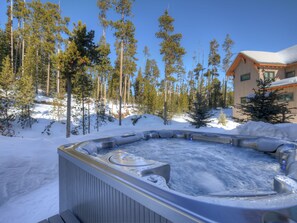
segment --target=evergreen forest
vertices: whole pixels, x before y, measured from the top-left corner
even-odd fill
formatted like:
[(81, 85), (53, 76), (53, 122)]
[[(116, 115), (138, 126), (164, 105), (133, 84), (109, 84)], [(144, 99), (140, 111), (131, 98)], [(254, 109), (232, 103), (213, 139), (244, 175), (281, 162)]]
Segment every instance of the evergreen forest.
[[(198, 61), (197, 56), (193, 56), (194, 69), (185, 69), (183, 61), (184, 56), (194, 52), (187, 52), (182, 45), (183, 34), (174, 28), (175, 19), (171, 16), (169, 10), (165, 10), (158, 20), (158, 26), (154, 31), (155, 37), (159, 42), (159, 52), (162, 57), (162, 61), (157, 61), (150, 53), (150, 42), (137, 54), (137, 45), (138, 41), (135, 36), (136, 28), (131, 19), (134, 0), (97, 0), (98, 18), (98, 23), (103, 31), (99, 39), (95, 39), (95, 30), (89, 29), (83, 21), (79, 21), (70, 28), (71, 18), (62, 16), (59, 4), (37, 0), (28, 1), (22, 0), (9, 0), (6, 5), (7, 9), (7, 22), (0, 30), (0, 133), (7, 136), (16, 121), (24, 128), (31, 128), (35, 121), (32, 117), (36, 95), (42, 95), (53, 98), (53, 113), (56, 121), (65, 121), (67, 137), (77, 132), (71, 123), (76, 121), (84, 134), (90, 133), (93, 125), (98, 130), (101, 122), (106, 119), (118, 119), (121, 126), (121, 119), (128, 115), (127, 107), (134, 107), (139, 114), (152, 114), (162, 117), (165, 125), (169, 124), (173, 115), (186, 113), (195, 115), (198, 107), (207, 113), (211, 109), (219, 107), (223, 108), (233, 105), (233, 97), (232, 80), (225, 76), (233, 55), (232, 50), (234, 42), (228, 33), (224, 42), (220, 43), (214, 38), (209, 41), (207, 61)], [(117, 112), (105, 112), (108, 104), (117, 105)], [(96, 123), (91, 123), (91, 107), (96, 111)], [(108, 42), (106, 35), (110, 31), (115, 38), (115, 42)], [(145, 67), (139, 67), (137, 61), (141, 58), (145, 58)], [(116, 58), (113, 62), (110, 57), (111, 52), (115, 52)], [(116, 14), (116, 18), (109, 17), (111, 11)], [(165, 65), (163, 70), (159, 69), (160, 64)]]

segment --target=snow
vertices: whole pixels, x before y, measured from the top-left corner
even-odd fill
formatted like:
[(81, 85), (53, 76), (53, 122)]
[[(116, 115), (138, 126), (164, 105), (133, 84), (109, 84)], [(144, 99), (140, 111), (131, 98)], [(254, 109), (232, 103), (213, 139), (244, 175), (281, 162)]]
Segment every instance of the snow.
[(246, 135), (257, 136), (261, 136), (274, 138), (287, 140), (292, 141), (297, 141), (297, 124), (286, 123), (280, 124), (272, 124), (261, 122), (248, 121), (248, 122), (239, 126), (235, 129), (231, 131), (232, 133), (237, 134)]
[(254, 51), (241, 51), (241, 53), (256, 61), (260, 63), (266, 63), (285, 64), (289, 64), (297, 61), (297, 45), (295, 45), (293, 46), (277, 52)]
[(281, 56), (277, 53), (273, 52), (255, 51), (242, 51), (241, 53), (254, 60), (260, 63), (272, 63), (281, 64), (285, 64), (285, 62)]
[(294, 45), (294, 46), (287, 48), (278, 52), (278, 53), (282, 58), (286, 64), (289, 64), (297, 61), (297, 55), (296, 51), (297, 49), (297, 45)]
[[(0, 223), (16, 223), (21, 220), (26, 223), (37, 222), (59, 212), (58, 197), (58, 162), (57, 147), (64, 144), (98, 138), (120, 135), (127, 133), (150, 130), (171, 129), (177, 129), (207, 132), (228, 133), (237, 134), (242, 133), (254, 135), (266, 132), (265, 136), (269, 136), (283, 138), (292, 140), (296, 140), (297, 124), (288, 124), (269, 126), (264, 123), (248, 123), (244, 125), (240, 125), (231, 119), (231, 109), (224, 110), (228, 118), (227, 126), (223, 126), (216, 120), (221, 110), (215, 110), (209, 127), (197, 129), (193, 128), (186, 120), (186, 115), (175, 116), (169, 125), (163, 126), (163, 120), (156, 116), (145, 114), (138, 121), (135, 126), (132, 123), (131, 116), (123, 119), (122, 126), (118, 126), (118, 121), (112, 122), (108, 122), (100, 127), (99, 133), (92, 127), (91, 134), (74, 136), (67, 139), (65, 137), (65, 124), (56, 121), (52, 126), (50, 135), (41, 133), (52, 120), (52, 105), (43, 103), (35, 105), (34, 117), (38, 122), (33, 125), (32, 129), (23, 129), (18, 126), (15, 127), (16, 137), (6, 137), (0, 136)], [(51, 98), (40, 96), (37, 101), (44, 101), (51, 102)], [(266, 128), (270, 129), (277, 128), (279, 131), (266, 131)], [(215, 178), (207, 176), (210, 181), (217, 182)], [(265, 126), (261, 130), (260, 126)], [(258, 127), (253, 130), (256, 125)]]
[(292, 78), (287, 78), (273, 82), (272, 82), (270, 87), (285, 86), (283, 85), (296, 84), (297, 82), (297, 77), (290, 77)]

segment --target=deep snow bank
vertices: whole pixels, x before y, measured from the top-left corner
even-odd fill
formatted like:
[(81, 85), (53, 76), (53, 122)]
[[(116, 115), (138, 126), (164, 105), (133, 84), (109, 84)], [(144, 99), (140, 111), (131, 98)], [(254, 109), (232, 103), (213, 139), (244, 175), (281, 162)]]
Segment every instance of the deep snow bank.
[(256, 136), (262, 136), (275, 138), (287, 140), (292, 141), (297, 141), (297, 124), (290, 123), (278, 124), (272, 124), (261, 122), (250, 121), (246, 123), (239, 126), (231, 132), (238, 134)]

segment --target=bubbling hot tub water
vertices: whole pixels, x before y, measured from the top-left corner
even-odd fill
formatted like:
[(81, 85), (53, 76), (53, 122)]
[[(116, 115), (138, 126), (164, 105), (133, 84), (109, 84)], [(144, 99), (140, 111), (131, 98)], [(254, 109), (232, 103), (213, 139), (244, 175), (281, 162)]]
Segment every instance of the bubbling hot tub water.
[(195, 223), (200, 222), (251, 223), (297, 222), (297, 144), (291, 142), (269, 138), (234, 135), (215, 134), (176, 130), (159, 130), (97, 139), (59, 147), (59, 168), (60, 212), (70, 209), (83, 222), (129, 222), (133, 223), (144, 222), (182, 222)]
[(217, 143), (198, 141), (194, 141), (179, 139), (149, 139), (151, 140), (137, 142), (121, 146), (118, 149), (149, 160), (154, 160), (169, 164), (171, 168), (170, 176), (170, 180), (168, 184), (169, 188), (185, 194), (194, 196), (232, 191), (233, 193), (247, 191), (257, 192), (262, 191), (272, 191), (273, 185), (273, 180), (274, 176), (283, 174), (281, 170), (278, 161), (273, 157), (267, 154), (247, 148), (240, 148), (229, 145)]

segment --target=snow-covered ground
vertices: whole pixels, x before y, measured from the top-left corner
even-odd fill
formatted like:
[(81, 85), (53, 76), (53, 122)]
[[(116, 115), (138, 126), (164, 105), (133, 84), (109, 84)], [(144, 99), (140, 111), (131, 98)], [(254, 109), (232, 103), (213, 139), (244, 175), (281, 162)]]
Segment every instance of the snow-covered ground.
[[(51, 105), (45, 104), (36, 104), (34, 116), (39, 122), (34, 124), (32, 129), (25, 129), (17, 128), (16, 131), (17, 136), (12, 138), (0, 136), (0, 223), (16, 223), (21, 221), (26, 223), (37, 222), (59, 212), (58, 197), (58, 162), (57, 147), (64, 144), (91, 139), (147, 130), (172, 129), (185, 129), (198, 131), (237, 134), (262, 135), (280, 138), (288, 139), (293, 141), (297, 139), (297, 125), (293, 124), (273, 125), (262, 123), (249, 122), (243, 125), (241, 125), (231, 120), (231, 109), (224, 110), (228, 118), (227, 126), (219, 125), (217, 118), (220, 111), (216, 111), (211, 121), (210, 126), (198, 129), (193, 128), (186, 120), (186, 116), (175, 116), (169, 125), (164, 126), (161, 118), (150, 115), (143, 115), (134, 126), (131, 120), (132, 116), (125, 118), (120, 127), (117, 121), (113, 122), (108, 122), (100, 127), (99, 132), (92, 128), (91, 134), (74, 136), (67, 139), (65, 137), (65, 124), (57, 122), (53, 124), (50, 135), (41, 133), (50, 122), (51, 114)], [(47, 98), (37, 98), (41, 101), (52, 102)]]

